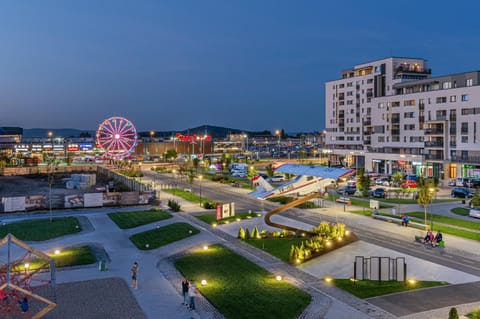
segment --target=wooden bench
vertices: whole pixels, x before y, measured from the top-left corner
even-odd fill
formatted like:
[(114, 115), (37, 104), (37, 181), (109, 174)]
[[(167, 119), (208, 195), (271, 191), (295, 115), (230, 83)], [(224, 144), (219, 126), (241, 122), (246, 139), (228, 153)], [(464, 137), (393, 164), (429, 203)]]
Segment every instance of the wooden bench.
[(335, 202), (340, 203), (344, 203), (350, 205), (351, 205), (351, 201), (350, 198), (345, 197), (341, 197), (335, 200), (337, 201)]
[[(402, 225), (402, 219), (400, 218), (375, 214), (372, 214), (372, 217), (375, 219), (383, 220), (391, 223), (395, 223), (401, 225)], [(426, 229), (426, 225), (421, 223), (413, 222), (410, 220), (408, 223), (408, 227), (412, 227), (420, 229)]]

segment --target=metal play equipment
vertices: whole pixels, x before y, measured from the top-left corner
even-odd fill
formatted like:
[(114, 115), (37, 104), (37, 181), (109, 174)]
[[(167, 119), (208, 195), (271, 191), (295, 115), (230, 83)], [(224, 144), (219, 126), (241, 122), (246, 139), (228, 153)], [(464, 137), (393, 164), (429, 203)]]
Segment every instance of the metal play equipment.
[[(52, 300), (56, 300), (55, 285), (55, 269), (54, 260), (46, 254), (28, 245), (11, 234), (9, 234), (0, 241), (0, 314), (4, 315), (8, 318), (26, 318), (37, 319), (44, 316), (56, 307), (56, 303), (38, 294), (38, 290), (44, 287), (51, 287)], [(6, 252), (3, 250), (6, 246)]]

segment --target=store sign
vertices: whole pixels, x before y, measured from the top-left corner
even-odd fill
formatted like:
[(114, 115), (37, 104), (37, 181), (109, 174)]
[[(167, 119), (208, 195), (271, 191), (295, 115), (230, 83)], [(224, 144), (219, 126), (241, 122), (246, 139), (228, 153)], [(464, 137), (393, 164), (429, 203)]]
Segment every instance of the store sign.
[(210, 142), (211, 140), (211, 136), (207, 135), (199, 135), (197, 136), (196, 134), (192, 135), (188, 135), (186, 136), (179, 133), (176, 134), (176, 139), (177, 139), (182, 142), (200, 142), (205, 141)]

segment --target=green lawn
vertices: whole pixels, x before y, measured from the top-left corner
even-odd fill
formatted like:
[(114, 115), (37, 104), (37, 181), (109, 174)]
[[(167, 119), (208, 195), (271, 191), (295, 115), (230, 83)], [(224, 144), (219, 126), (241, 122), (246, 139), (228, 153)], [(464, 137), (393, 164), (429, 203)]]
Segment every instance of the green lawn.
[(445, 282), (429, 281), (417, 281), (412, 284), (408, 282), (405, 285), (403, 282), (393, 281), (381, 282), (368, 280), (356, 281), (355, 283), (349, 279), (333, 279), (330, 283), (362, 299), (394, 293), (423, 288), (435, 287), (436, 286), (446, 285), (449, 284)]
[[(308, 294), (295, 287), (283, 280), (277, 282), (275, 275), (220, 245), (210, 246), (207, 251), (198, 251), (177, 261), (175, 265), (184, 275), (195, 280), (200, 291), (227, 319), (296, 319), (310, 302), (311, 298)], [(208, 281), (206, 286), (201, 286), (200, 281), (204, 279)]]
[(218, 224), (216, 225), (222, 224), (229, 223), (246, 219), (255, 218), (262, 214), (258, 214), (253, 212), (250, 214), (247, 212), (238, 212), (240, 213), (235, 213), (234, 217), (225, 218), (217, 221), (216, 218), (216, 213), (207, 214), (203, 215), (199, 215), (195, 216), (197, 218), (211, 225)]
[[(370, 208), (370, 204), (369, 199), (367, 199), (363, 200), (349, 197), (351, 199), (352, 205), (368, 208)], [(381, 202), (380, 203), (380, 209), (385, 208), (391, 208), (394, 207), (390, 205), (386, 205)], [(373, 199), (376, 200), (378, 199)]]
[(160, 210), (151, 209), (153, 210), (142, 211), (122, 212), (109, 213), (108, 216), (116, 223), (119, 228), (124, 229), (128, 229), (170, 218), (173, 216), (168, 213)]
[(348, 210), (349, 213), (353, 213), (355, 214), (367, 216), (371, 216), (372, 214), (372, 210), (370, 209), (366, 209), (362, 210)]
[[(382, 202), (392, 203), (399, 204), (418, 204), (417, 200), (412, 199), (398, 198), (384, 198), (386, 199), (381, 199)], [(457, 202), (460, 200), (456, 199), (452, 199), (454, 198), (450, 199), (435, 199), (431, 202), (434, 203), (454, 202)]]
[[(91, 264), (96, 262), (95, 256), (93, 255), (91, 250), (89, 246), (81, 246), (61, 251), (56, 255), (52, 252), (48, 253), (54, 260), (56, 267), (65, 267)], [(34, 270), (39, 268), (46, 263), (46, 260), (40, 259), (35, 259), (28, 261), (29, 269)], [(48, 268), (49, 265), (47, 263), (46, 267), (41, 268)], [(23, 264), (19, 268), (24, 269)]]
[(472, 319), (480, 319), (480, 308), (478, 309), (476, 309), (466, 315), (467, 318)]
[(43, 241), (74, 233), (78, 233), (82, 230), (79, 221), (74, 217), (66, 217), (62, 218), (53, 218), (51, 223), (49, 218), (43, 219), (35, 219), (12, 223), (0, 226), (0, 238), (2, 238), (9, 233), (11, 233), (20, 240), (29, 241)]
[[(440, 215), (430, 214), (427, 209), (427, 218), (428, 222), (433, 216), (433, 221), (435, 225), (436, 222), (440, 223), (447, 224), (454, 226), (457, 226), (476, 230), (480, 230), (480, 222), (471, 221), (469, 220), (457, 219), (457, 218)], [(423, 222), (425, 217), (424, 212), (414, 212), (410, 213), (407, 213), (409, 216), (417, 218), (422, 220)]]
[(470, 209), (462, 207), (458, 207), (451, 209), (451, 213), (452, 212), (458, 215), (464, 216), (468, 216), (469, 214)]
[[(199, 230), (187, 223), (174, 223), (166, 226), (157, 228), (147, 231), (135, 234), (130, 236), (130, 240), (134, 243), (136, 247), (142, 250), (149, 250), (154, 249), (185, 238), (190, 237), (194, 235), (199, 233)], [(146, 246), (148, 243), (148, 247)]]
[[(198, 203), (200, 203), (200, 196), (195, 193), (195, 189), (191, 192), (185, 191), (182, 189), (178, 189), (172, 188), (174, 189), (164, 189), (165, 192), (169, 193), (182, 198), (191, 202)], [(210, 199), (203, 197), (202, 198), (202, 203), (207, 201), (211, 201)]]
[(266, 238), (264, 239), (255, 239), (245, 240), (245, 242), (257, 248), (261, 249), (270, 254), (288, 263), (289, 263), (289, 254), (291, 245), (301, 246), (301, 242), (305, 240), (305, 238)]

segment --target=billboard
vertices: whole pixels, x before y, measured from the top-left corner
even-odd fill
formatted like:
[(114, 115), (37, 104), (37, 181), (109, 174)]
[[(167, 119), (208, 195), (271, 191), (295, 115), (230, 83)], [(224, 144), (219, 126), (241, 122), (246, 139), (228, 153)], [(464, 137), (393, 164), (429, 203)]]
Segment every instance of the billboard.
[(103, 205), (103, 193), (85, 193), (84, 196), (84, 207), (102, 207)]
[(65, 196), (64, 205), (65, 208), (80, 208), (84, 207), (84, 199), (83, 194), (75, 194), (73, 195), (67, 195)]

